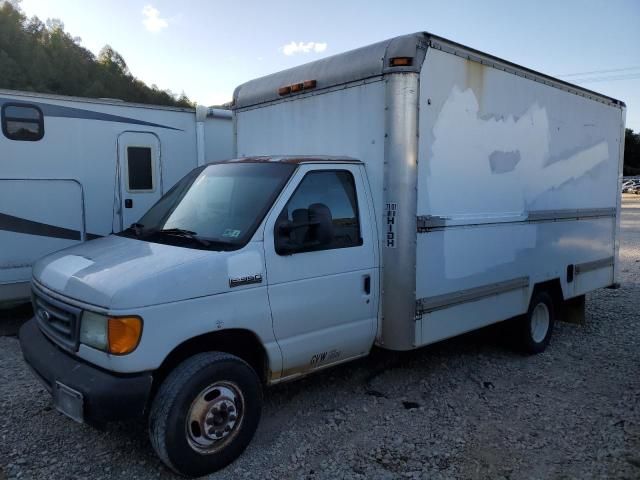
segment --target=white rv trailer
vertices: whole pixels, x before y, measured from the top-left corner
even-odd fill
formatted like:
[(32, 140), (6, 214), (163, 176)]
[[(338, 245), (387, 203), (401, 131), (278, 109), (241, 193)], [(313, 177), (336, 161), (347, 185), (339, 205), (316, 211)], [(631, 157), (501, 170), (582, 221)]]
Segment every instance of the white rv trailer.
[(169, 188), (186, 173), (205, 162), (230, 158), (232, 150), (231, 111), (210, 108), (177, 108), (137, 104), (113, 100), (102, 100), (0, 90), (1, 127), (0, 144), (0, 305), (28, 298), (32, 262), (43, 255), (84, 240), (118, 231), (136, 221)]
[(166, 465), (184, 475), (199, 476), (228, 465), (244, 450), (258, 425), (263, 388), (367, 355), (375, 344), (391, 350), (409, 350), (510, 318), (517, 341), (529, 354), (543, 351), (549, 343), (555, 319), (582, 320), (585, 292), (615, 284), (624, 106), (621, 102), (559, 81), (426, 33), (419, 33), (389, 40), (243, 84), (235, 92), (235, 131), (240, 159), (200, 166), (182, 180), (139, 220), (142, 226), (66, 249), (39, 260), (34, 267), (32, 285), (35, 316), (19, 331), (23, 356), (53, 394), (55, 408), (77, 421), (90, 423), (147, 416), (151, 443)]

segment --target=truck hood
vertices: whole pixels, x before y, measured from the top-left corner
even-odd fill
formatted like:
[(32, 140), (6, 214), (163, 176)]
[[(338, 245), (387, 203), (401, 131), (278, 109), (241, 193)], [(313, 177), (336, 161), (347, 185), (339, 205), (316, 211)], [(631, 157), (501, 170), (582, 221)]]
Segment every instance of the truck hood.
[(249, 277), (262, 279), (264, 265), (261, 242), (251, 242), (241, 250), (230, 252), (207, 251), (154, 243), (113, 235), (83, 243), (45, 257), (33, 266), (33, 277), (36, 282), (59, 294), (90, 304), (112, 310), (130, 309), (222, 293), (230, 291), (230, 280)]

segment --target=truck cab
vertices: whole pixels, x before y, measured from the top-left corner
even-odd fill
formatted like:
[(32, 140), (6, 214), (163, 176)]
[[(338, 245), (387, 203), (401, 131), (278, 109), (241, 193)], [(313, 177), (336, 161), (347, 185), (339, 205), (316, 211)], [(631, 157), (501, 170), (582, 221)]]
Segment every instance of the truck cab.
[(354, 159), (327, 157), (255, 157), (205, 165), (185, 176), (136, 223), (122, 233), (84, 243), (46, 257), (35, 265), (32, 286), (35, 317), (22, 328), (20, 338), (25, 358), (52, 392), (56, 408), (77, 421), (97, 423), (149, 415), (152, 442), (161, 457), (174, 470), (195, 476), (227, 464), (251, 436), (259, 418), (261, 385), (270, 385), (368, 354), (376, 337), (379, 306), (379, 260), (376, 222), (364, 164)]

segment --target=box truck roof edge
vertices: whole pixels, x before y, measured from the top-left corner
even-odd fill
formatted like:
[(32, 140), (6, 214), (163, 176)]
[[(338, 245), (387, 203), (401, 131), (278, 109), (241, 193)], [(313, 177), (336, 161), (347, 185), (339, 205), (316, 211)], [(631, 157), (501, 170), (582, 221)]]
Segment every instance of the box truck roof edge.
[(247, 108), (281, 99), (290, 93), (318, 91), (357, 81), (362, 81), (388, 73), (409, 72), (420, 72), (427, 48), (437, 49), (545, 84), (578, 95), (611, 105), (626, 106), (622, 101), (548, 75), (435, 35), (428, 32), (419, 32), (412, 34), (400, 36), (318, 60), (249, 81), (238, 86), (234, 91), (232, 109)]

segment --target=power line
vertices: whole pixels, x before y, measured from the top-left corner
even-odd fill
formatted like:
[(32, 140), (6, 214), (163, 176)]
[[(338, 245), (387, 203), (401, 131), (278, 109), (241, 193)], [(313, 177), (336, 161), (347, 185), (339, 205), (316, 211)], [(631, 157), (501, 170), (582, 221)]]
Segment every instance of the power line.
[(632, 73), (634, 74), (620, 75), (614, 75), (597, 77), (573, 80), (574, 82), (579, 83), (591, 83), (611, 81), (626, 80), (631, 80), (640, 78), (640, 73)]
[(558, 75), (558, 77), (571, 77), (591, 75), (596, 74), (609, 73), (629, 71), (633, 70), (640, 69), (640, 66), (629, 66), (631, 67), (626, 67), (614, 69), (597, 70), (593, 71), (586, 72), (572, 73), (568, 74)]

